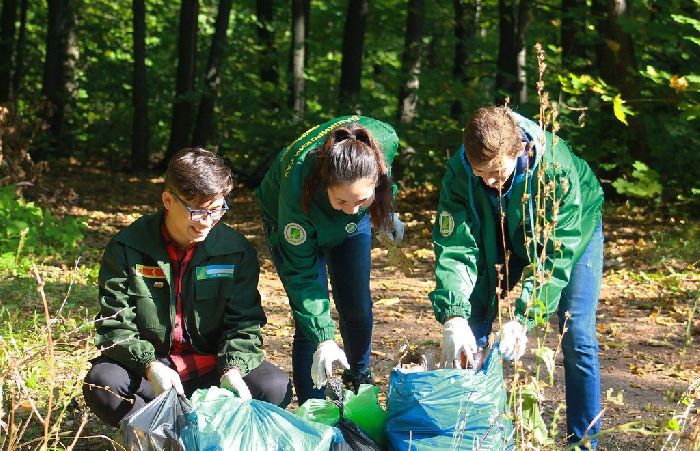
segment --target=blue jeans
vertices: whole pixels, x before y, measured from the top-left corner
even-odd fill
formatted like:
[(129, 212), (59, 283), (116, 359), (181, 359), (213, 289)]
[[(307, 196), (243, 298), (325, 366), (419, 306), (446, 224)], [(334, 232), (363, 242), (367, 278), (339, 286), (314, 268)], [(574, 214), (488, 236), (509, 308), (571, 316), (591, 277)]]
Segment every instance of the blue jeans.
[[(559, 328), (561, 334), (564, 326), (566, 312), (570, 312), (571, 316), (566, 322), (567, 331), (562, 338), (563, 361), (565, 373), (567, 418), (567, 428), (570, 443), (576, 443), (586, 435), (597, 434), (600, 430), (601, 401), (600, 396), (600, 375), (596, 329), (596, 313), (602, 277), (603, 255), (603, 245), (602, 222), (600, 222), (586, 249), (572, 270), (569, 282), (562, 292), (558, 308)], [(480, 347), (485, 345), (493, 323), (470, 321), (470, 325)], [(525, 263), (516, 258), (509, 262), (509, 273), (511, 281), (519, 279)], [(598, 439), (591, 439), (591, 448), (596, 448)]]
[[(372, 304), (369, 283), (370, 279), (371, 223), (367, 214), (357, 224), (359, 230), (348, 236), (341, 244), (329, 249), (319, 250), (318, 261), (318, 279), (328, 292), (328, 277), (330, 276), (334, 303), (339, 317), (339, 324), (344, 350), (350, 366), (350, 371), (357, 375), (369, 369), (373, 318), (372, 313)], [(296, 323), (292, 354), (293, 382), (300, 406), (309, 398), (325, 398), (323, 389), (314, 389), (310, 373), (313, 356), (317, 345), (304, 334), (303, 330)], [(262, 218), (267, 238), (275, 231), (278, 225)], [(270, 248), (273, 261), (279, 272), (281, 256), (277, 248)]]

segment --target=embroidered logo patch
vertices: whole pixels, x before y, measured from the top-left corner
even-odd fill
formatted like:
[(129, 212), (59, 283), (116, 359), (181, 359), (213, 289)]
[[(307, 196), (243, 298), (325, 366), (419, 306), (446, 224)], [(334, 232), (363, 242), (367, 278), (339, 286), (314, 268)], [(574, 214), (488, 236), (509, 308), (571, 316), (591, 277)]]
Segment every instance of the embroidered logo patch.
[(439, 216), (439, 230), (441, 235), (445, 237), (451, 235), (454, 229), (455, 224), (453, 216), (447, 211), (442, 211)]
[(306, 241), (307, 235), (305, 229), (300, 225), (296, 223), (290, 223), (285, 226), (284, 231), (284, 237), (290, 244), (295, 245), (300, 245)]
[(346, 232), (349, 234), (355, 233), (358, 229), (356, 223), (350, 222), (352, 223), (348, 223), (345, 227)]
[(137, 264), (135, 268), (135, 273), (140, 276), (144, 278), (159, 279), (165, 279), (165, 275), (163, 271), (160, 267), (156, 266), (148, 266)]
[(235, 270), (235, 265), (208, 265), (210, 266), (196, 267), (196, 280), (202, 280), (220, 278), (233, 278)]

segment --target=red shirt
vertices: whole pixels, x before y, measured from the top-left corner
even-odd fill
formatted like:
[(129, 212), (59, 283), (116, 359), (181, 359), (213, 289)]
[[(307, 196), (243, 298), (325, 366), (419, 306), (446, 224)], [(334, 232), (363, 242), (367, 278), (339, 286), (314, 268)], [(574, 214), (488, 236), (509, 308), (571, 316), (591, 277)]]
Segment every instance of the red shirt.
[(185, 381), (198, 378), (216, 368), (216, 355), (208, 354), (198, 354), (193, 351), (185, 325), (182, 306), (184, 302), (194, 302), (194, 300), (181, 298), (181, 288), (183, 275), (187, 273), (187, 267), (197, 248), (196, 244), (186, 249), (177, 247), (171, 238), (163, 221), (161, 225), (161, 233), (165, 243), (171, 264), (172, 282), (176, 295), (176, 314), (172, 337), (172, 343), (169, 356), (182, 380)]

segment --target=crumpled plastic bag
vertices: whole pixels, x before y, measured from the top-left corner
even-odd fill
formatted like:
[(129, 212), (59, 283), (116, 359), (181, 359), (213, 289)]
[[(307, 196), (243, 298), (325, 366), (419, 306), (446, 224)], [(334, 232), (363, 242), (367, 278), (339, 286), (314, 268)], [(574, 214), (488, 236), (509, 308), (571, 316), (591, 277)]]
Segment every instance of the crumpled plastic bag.
[(258, 400), (241, 400), (231, 391), (217, 387), (195, 391), (191, 399), (194, 409), (198, 416), (200, 448), (203, 451), (231, 450), (242, 451), (274, 450), (325, 451), (329, 450), (333, 442), (343, 443), (343, 437), (339, 430), (330, 426), (305, 420), (270, 403)]
[(388, 418), (384, 427), (390, 448), (398, 450), (471, 449), (492, 450), (513, 449), (512, 422), (506, 416), (507, 394), (503, 379), (502, 360), (497, 350), (493, 350), (487, 357), (481, 370), (445, 369), (420, 372), (406, 372), (396, 369), (391, 372), (387, 405)]
[(117, 436), (118, 440), (127, 450), (160, 451), (199, 451), (197, 417), (188, 401), (184, 396), (178, 395), (174, 388), (164, 392), (128, 418), (121, 421)]
[(350, 390), (343, 389), (341, 381), (332, 378), (328, 383), (326, 389), (326, 396), (330, 399), (309, 399), (297, 409), (296, 415), (308, 420), (335, 426), (341, 431), (345, 440), (345, 444), (333, 444), (331, 451), (372, 451), (384, 449), (385, 438), (383, 428), (387, 412), (378, 405), (378, 389), (375, 385), (361, 384), (356, 394)]

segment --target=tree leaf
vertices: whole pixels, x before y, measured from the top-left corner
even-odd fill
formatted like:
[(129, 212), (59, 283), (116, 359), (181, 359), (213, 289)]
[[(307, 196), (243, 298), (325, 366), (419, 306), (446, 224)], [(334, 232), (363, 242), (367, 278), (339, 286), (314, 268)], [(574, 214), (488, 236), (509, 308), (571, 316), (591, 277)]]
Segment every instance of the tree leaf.
[(624, 102), (619, 93), (613, 99), (613, 111), (616, 118), (625, 125), (629, 125), (626, 119), (626, 110), (624, 106)]

